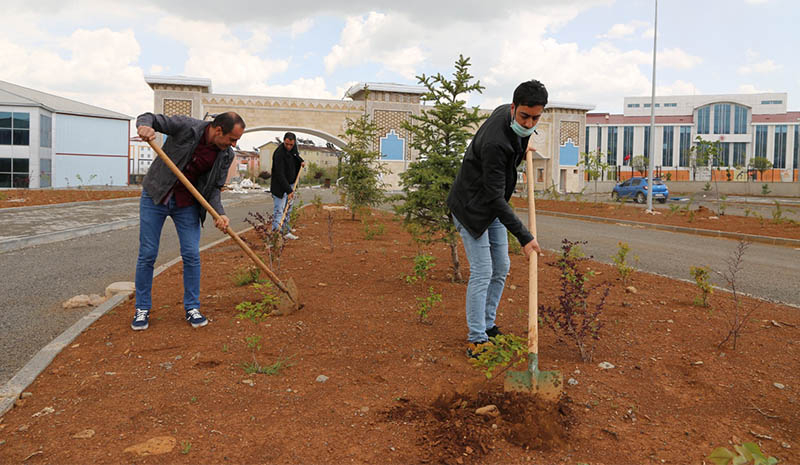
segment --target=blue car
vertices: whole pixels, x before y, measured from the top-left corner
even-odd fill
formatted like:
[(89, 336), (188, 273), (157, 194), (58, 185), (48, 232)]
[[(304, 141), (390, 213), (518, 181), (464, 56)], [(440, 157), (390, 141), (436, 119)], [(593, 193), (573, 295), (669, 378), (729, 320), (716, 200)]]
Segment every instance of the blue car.
[[(642, 177), (634, 177), (616, 185), (613, 189), (611, 194), (612, 200), (631, 198), (637, 203), (645, 203), (649, 186), (648, 178)], [(658, 178), (653, 179), (653, 198), (662, 203), (666, 202), (669, 196), (668, 187)]]

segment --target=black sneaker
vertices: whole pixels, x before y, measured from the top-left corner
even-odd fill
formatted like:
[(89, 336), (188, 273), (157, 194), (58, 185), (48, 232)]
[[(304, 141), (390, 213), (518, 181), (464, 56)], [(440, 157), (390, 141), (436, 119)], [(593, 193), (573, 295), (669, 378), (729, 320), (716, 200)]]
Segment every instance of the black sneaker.
[(486, 333), (489, 339), (491, 339), (497, 336), (504, 335), (496, 325), (491, 328), (486, 330)]
[(202, 315), (198, 309), (190, 309), (186, 311), (186, 320), (191, 324), (193, 328), (198, 328), (207, 325), (208, 321), (207, 318)]
[(140, 330), (144, 330), (148, 329), (149, 325), (149, 309), (141, 309), (137, 308), (135, 314), (134, 318), (131, 324), (131, 328), (136, 331)]
[(482, 341), (480, 342), (474, 342), (468, 343), (466, 351), (468, 357), (470, 358), (477, 359), (484, 351), (493, 346), (491, 342), (487, 341)]

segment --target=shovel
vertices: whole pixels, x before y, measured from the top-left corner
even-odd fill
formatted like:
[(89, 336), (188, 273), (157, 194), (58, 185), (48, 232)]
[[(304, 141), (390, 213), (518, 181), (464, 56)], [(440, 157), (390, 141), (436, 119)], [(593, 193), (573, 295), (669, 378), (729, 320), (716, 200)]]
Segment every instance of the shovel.
[[(280, 232), (285, 219), (289, 208), (289, 204), (290, 200), (287, 199), (279, 225), (278, 229), (276, 230)], [(299, 181), (301, 175), (302, 169), (302, 164), (296, 178), (295, 183), (294, 181), (292, 192), (296, 192), (297, 185)]]
[[(271, 280), (283, 294), (279, 298), (274, 313), (281, 315), (288, 315), (299, 309), (299, 303), (297, 289), (296, 285), (291, 277), (285, 285), (263, 262), (235, 232), (229, 227), (225, 230), (263, 272), (264, 271)], [(165, 163), (194, 197), (211, 215), (216, 221), (220, 216), (191, 183), (180, 170), (154, 141), (150, 140), (148, 143), (158, 155), (161, 160)]]
[[(529, 258), (529, 312), (528, 335), (528, 371), (508, 371), (504, 383), (504, 391), (523, 392), (538, 395), (546, 400), (557, 401), (562, 394), (563, 376), (559, 371), (540, 371), (538, 355), (538, 279), (537, 275), (538, 253), (534, 250)], [(528, 194), (528, 204), (529, 230), (536, 237), (535, 207), (533, 174), (532, 151), (528, 150), (526, 154), (526, 163)]]

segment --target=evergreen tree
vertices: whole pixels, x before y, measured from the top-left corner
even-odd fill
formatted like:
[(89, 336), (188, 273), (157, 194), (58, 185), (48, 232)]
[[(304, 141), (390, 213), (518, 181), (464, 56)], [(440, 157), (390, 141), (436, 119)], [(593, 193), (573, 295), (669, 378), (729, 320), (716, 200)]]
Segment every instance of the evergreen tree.
[(425, 86), (427, 91), (422, 97), (423, 102), (431, 102), (433, 106), (424, 105), (420, 115), (412, 115), (411, 120), (402, 126), (411, 133), (410, 146), (418, 151), (419, 157), (400, 175), (403, 194), (401, 204), (395, 207), (397, 213), (403, 217), (406, 228), (422, 243), (444, 242), (450, 247), (454, 281), (463, 282), (457, 250), (458, 235), (446, 204), (446, 198), (457, 174), (468, 141), (484, 117), (480, 116), (478, 107), (468, 108), (465, 101), (458, 98), (471, 92), (482, 92), (483, 88), (478, 81), (471, 83), (473, 76), (468, 73), (469, 59), (460, 55), (456, 62), (452, 81), (438, 73), (434, 76), (417, 76), (419, 83)]
[(381, 154), (371, 148), (377, 131), (377, 125), (369, 119), (366, 109), (367, 92), (365, 100), (365, 112), (357, 119), (347, 119), (345, 134), (341, 135), (347, 143), (342, 162), (343, 187), (345, 203), (352, 212), (352, 219), (355, 219), (356, 214), (362, 209), (376, 206), (385, 201), (384, 184), (381, 179), (382, 175), (388, 173), (387, 169), (380, 161)]

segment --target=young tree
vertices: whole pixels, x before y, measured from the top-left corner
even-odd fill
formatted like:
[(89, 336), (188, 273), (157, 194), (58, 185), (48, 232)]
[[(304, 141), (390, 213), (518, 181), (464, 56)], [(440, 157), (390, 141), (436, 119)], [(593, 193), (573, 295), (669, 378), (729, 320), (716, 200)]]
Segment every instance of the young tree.
[(352, 219), (355, 219), (356, 214), (360, 209), (376, 206), (385, 200), (384, 184), (381, 179), (382, 175), (388, 173), (388, 169), (380, 161), (380, 153), (372, 149), (372, 142), (377, 131), (377, 125), (369, 120), (369, 116), (366, 111), (366, 99), (365, 101), (365, 112), (357, 119), (347, 119), (345, 133), (341, 136), (347, 141), (347, 148), (344, 153), (342, 168), (343, 180), (342, 184), (345, 196), (345, 202), (352, 214)]
[(773, 165), (766, 157), (755, 157), (750, 160), (749, 164), (750, 168), (758, 171), (760, 175), (760, 180), (764, 181), (764, 171), (772, 169)]
[(635, 170), (645, 176), (647, 176), (647, 171), (649, 164), (649, 159), (642, 155), (632, 157), (631, 165)]
[(713, 142), (704, 140), (699, 134), (696, 138), (695, 144), (690, 149), (690, 165), (692, 169), (692, 177), (694, 181), (696, 174), (696, 169), (699, 167), (708, 167), (709, 163), (718, 155), (718, 144), (714, 144)]
[(594, 180), (594, 192), (596, 197), (598, 191), (597, 184), (598, 180), (607, 169), (609, 166), (603, 159), (603, 154), (599, 150), (589, 153), (583, 153), (583, 158), (578, 165), (582, 165), (590, 180)]
[(417, 77), (419, 83), (425, 86), (427, 91), (422, 97), (422, 101), (434, 103), (431, 107), (423, 107), (420, 115), (411, 115), (411, 122), (406, 122), (403, 127), (411, 133), (411, 147), (419, 152), (418, 160), (410, 164), (405, 172), (400, 174), (403, 202), (394, 209), (404, 218), (404, 224), (412, 233), (416, 239), (424, 243), (443, 242), (450, 247), (454, 281), (459, 282), (463, 281), (457, 252), (458, 238), (446, 201), (447, 196), (458, 171), (462, 157), (473, 130), (485, 118), (480, 116), (478, 107), (468, 108), (460, 96), (473, 92), (481, 92), (483, 88), (478, 81), (472, 82), (473, 76), (468, 73), (469, 59), (460, 55), (456, 62), (452, 81), (438, 73), (433, 76), (422, 75)]

